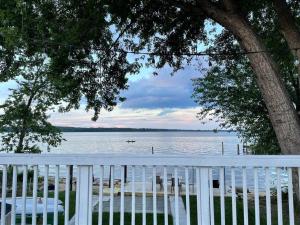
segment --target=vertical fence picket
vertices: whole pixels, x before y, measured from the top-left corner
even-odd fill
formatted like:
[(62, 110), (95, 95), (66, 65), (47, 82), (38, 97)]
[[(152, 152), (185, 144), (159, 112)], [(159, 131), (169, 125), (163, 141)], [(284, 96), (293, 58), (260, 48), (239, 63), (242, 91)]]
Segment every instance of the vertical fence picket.
[(283, 225), (283, 221), (282, 208), (282, 198), (281, 181), (281, 168), (276, 168), (277, 176), (277, 205), (278, 221), (278, 225)]
[(103, 180), (104, 172), (104, 168), (101, 164), (100, 168), (99, 179), (99, 200), (98, 217), (98, 225), (102, 225), (103, 221)]
[(142, 225), (146, 225), (146, 168), (144, 165), (142, 168), (142, 193), (143, 191), (142, 198)]
[(224, 167), (222, 167), (219, 169), (220, 181), (220, 199), (221, 215), (221, 225), (225, 225), (225, 177), (224, 175), (225, 171)]
[(196, 169), (196, 178), (197, 194), (197, 224), (200, 225), (201, 225), (201, 210), (200, 206), (201, 208), (200, 191), (200, 169), (198, 166)]
[(271, 225), (271, 220), (272, 222), (271, 217), (272, 219), (271, 212), (271, 201), (270, 184), (270, 172), (269, 168), (265, 168), (265, 176), (266, 192), (266, 211), (267, 225)]
[(185, 184), (186, 200), (186, 220), (187, 218), (186, 224), (189, 225), (190, 225), (190, 200), (189, 183), (189, 170), (186, 166), (185, 171)]
[(93, 166), (90, 166), (89, 171), (89, 194), (88, 199), (89, 197), (89, 203), (88, 208), (89, 206), (88, 215), (88, 225), (92, 225), (92, 221), (93, 217), (92, 215), (93, 211)]
[(5, 225), (6, 223), (5, 219), (3, 218), (5, 218), (6, 208), (6, 198), (7, 192), (6, 194), (7, 186), (7, 165), (3, 165), (2, 168), (3, 166), (2, 173), (2, 199), (1, 204), (2, 202), (1, 207), (1, 225)]
[(43, 192), (44, 190), (43, 197), (43, 225), (47, 225), (48, 224), (47, 221), (48, 205), (48, 183), (49, 169), (49, 165), (45, 165), (44, 172), (45, 173), (44, 176), (44, 185), (43, 190), (44, 188)]
[(255, 167), (254, 170), (254, 186), (255, 202), (255, 223), (256, 225), (260, 225), (260, 214), (259, 195), (258, 178), (258, 168)]
[(201, 184), (200, 182), (201, 188), (200, 187), (201, 192), (200, 194), (201, 204), (201, 219), (202, 225), (211, 223), (210, 222), (210, 208), (209, 203), (210, 205), (209, 190), (209, 168), (207, 167), (202, 167), (200, 170), (200, 174)]
[(125, 169), (124, 171), (124, 166), (121, 166), (121, 197), (120, 202), (121, 200), (120, 205), (120, 225), (124, 225), (124, 175)]
[(163, 171), (163, 179), (164, 195), (164, 224), (167, 225), (168, 225), (168, 182), (167, 178), (168, 180), (167, 173), (167, 168), (168, 167), (164, 166)]
[(298, 169), (298, 190), (299, 192), (298, 193), (300, 197), (300, 166)]
[(156, 167), (154, 166), (152, 170), (153, 174), (152, 172), (152, 181), (153, 187), (152, 185), (153, 193), (153, 225), (157, 225), (157, 200), (156, 183)]
[(91, 222), (92, 196), (92, 171), (93, 167), (90, 165), (79, 165), (78, 168), (78, 181), (79, 185), (77, 190), (79, 194), (78, 197), (79, 197), (78, 202), (78, 206), (77, 210), (76, 217), (78, 217), (76, 225), (83, 225), (81, 224), (87, 225), (91, 225), (92, 221)]
[(13, 167), (13, 172), (12, 189), (12, 201), (11, 218), (11, 225), (15, 225), (16, 221), (16, 202), (17, 186), (17, 167), (15, 164)]
[(210, 193), (210, 219), (211, 225), (215, 225), (215, 221), (214, 214), (215, 216), (214, 209), (214, 198), (213, 181), (213, 169), (211, 168), (209, 168), (209, 177)]
[(33, 195), (32, 200), (33, 198), (32, 213), (32, 225), (36, 225), (37, 223), (37, 197), (38, 181), (38, 166), (34, 166), (34, 170), (33, 183)]
[(178, 188), (179, 184), (178, 177), (178, 169), (176, 166), (174, 170), (175, 187), (175, 225), (179, 225), (179, 192)]
[(110, 183), (111, 181), (110, 194), (110, 205), (109, 220), (109, 225), (113, 225), (114, 209), (114, 166), (111, 166), (111, 178)]
[(59, 191), (59, 165), (56, 165), (55, 168), (55, 179), (54, 183), (55, 181), (54, 189), (55, 187), (54, 194), (54, 214), (53, 218), (54, 222), (54, 225), (58, 225), (58, 207)]
[(135, 166), (132, 166), (132, 191), (131, 189), (132, 193), (132, 205), (131, 220), (131, 225), (135, 225)]
[(249, 224), (248, 215), (248, 196), (247, 179), (247, 169), (244, 167), (243, 166), (242, 173), (243, 189), (243, 209), (244, 221), (244, 225), (248, 225)]
[[(80, 170), (79, 166), (77, 166), (77, 170), (76, 185), (76, 201), (75, 205), (76, 203), (75, 213), (76, 215), (79, 214), (79, 204), (80, 192), (79, 194), (80, 190), (79, 191), (80, 187), (79, 189), (80, 185)], [(79, 224), (78, 217), (79, 216), (75, 216), (75, 225), (78, 225)]]
[(232, 223), (233, 225), (237, 225), (237, 212), (236, 195), (236, 190), (235, 173), (235, 169), (233, 166), (231, 169), (231, 181), (232, 191), (231, 195), (232, 199)]
[(27, 166), (23, 166), (23, 172), (22, 189), (22, 206), (21, 219), (21, 223), (22, 225), (26, 225), (26, 207), (27, 191), (27, 178), (28, 166), (26, 165)]
[(65, 189), (65, 210), (64, 221), (64, 225), (69, 225), (69, 216), (70, 200), (70, 179), (71, 181), (70, 174), (70, 165), (67, 165), (66, 168), (66, 172)]
[(293, 181), (292, 172), (292, 168), (288, 168), (288, 197), (289, 213), (289, 219), (290, 223), (288, 224), (293, 225), (295, 224), (294, 211), (294, 204), (293, 193), (294, 195), (293, 186)]

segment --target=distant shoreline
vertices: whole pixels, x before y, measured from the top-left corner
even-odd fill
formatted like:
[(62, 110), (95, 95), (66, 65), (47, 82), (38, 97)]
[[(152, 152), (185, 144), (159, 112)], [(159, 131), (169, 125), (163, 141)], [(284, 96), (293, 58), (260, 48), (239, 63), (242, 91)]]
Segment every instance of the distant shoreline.
[(161, 129), (141, 128), (90, 128), (72, 127), (56, 127), (58, 128), (62, 131), (60, 132), (212, 132), (216, 133), (221, 132), (236, 132), (233, 130), (194, 130), (174, 129)]

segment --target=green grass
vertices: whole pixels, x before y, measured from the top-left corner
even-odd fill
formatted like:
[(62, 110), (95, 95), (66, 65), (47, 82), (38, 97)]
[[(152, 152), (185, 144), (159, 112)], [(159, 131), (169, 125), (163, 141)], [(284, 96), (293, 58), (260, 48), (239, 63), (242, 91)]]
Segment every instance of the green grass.
[[(131, 225), (131, 214), (129, 213), (125, 213), (124, 216), (124, 224), (127, 225)], [(159, 225), (163, 225), (164, 223), (164, 215), (162, 214), (158, 214), (157, 217), (157, 224)], [(119, 225), (120, 223), (120, 213), (114, 213), (114, 225)], [(103, 213), (103, 224), (109, 224), (109, 213)], [(146, 217), (146, 223), (149, 224), (153, 224), (153, 215), (151, 214), (147, 214)], [(136, 224), (142, 224), (142, 214), (139, 213), (135, 215), (136, 219)], [(98, 215), (99, 214), (95, 213), (93, 215), (93, 225), (97, 225), (98, 223)], [(169, 224), (172, 225), (172, 218), (169, 214)]]
[[(72, 191), (74, 192), (70, 192), (70, 200), (69, 204), (70, 206), (69, 210), (70, 218), (71, 219), (75, 213), (76, 193), (76, 192)], [(124, 224), (127, 225), (131, 225), (131, 213), (124, 213)], [(162, 214), (158, 214), (157, 217), (157, 221), (158, 225), (163, 225), (164, 223), (164, 215)], [(103, 224), (109, 224), (109, 213), (107, 212), (103, 212)], [(114, 213), (114, 225), (119, 225), (120, 223), (120, 213)], [(146, 214), (146, 220), (147, 224), (152, 224), (153, 222), (153, 216), (151, 213), (147, 213), (149, 214)], [(142, 224), (142, 214), (140, 213), (135, 214), (136, 224)], [(59, 213), (58, 219), (58, 223), (61, 225), (65, 224), (64, 223), (64, 215), (63, 213)], [(47, 219), (47, 223), (49, 224), (53, 224), (53, 213), (49, 213)], [(98, 213), (93, 213), (93, 225), (97, 225), (98, 223)], [(60, 192), (59, 194), (59, 198), (63, 203), (64, 206), (65, 204), (65, 192)], [(28, 217), (26, 220), (27, 224), (31, 224), (31, 218)], [(49, 196), (50, 198), (54, 196), (54, 192), (49, 192)], [(172, 218), (173, 217), (169, 216), (169, 224), (172, 225)], [(42, 217), (38, 219), (38, 224), (42, 224)], [(43, 193), (38, 193), (38, 196), (41, 197), (43, 196)], [(17, 218), (17, 223), (21, 222), (20, 218)]]
[[(197, 201), (196, 196), (190, 196), (191, 221), (191, 225), (197, 225)], [(225, 214), (226, 224), (232, 224), (232, 206), (231, 197), (225, 197)], [(215, 221), (215, 225), (221, 225), (221, 219), (220, 200), (219, 196), (214, 198)], [(241, 198), (237, 198), (237, 225), (243, 225), (243, 202)], [(255, 225), (255, 217), (254, 204), (253, 200), (249, 200), (248, 209), (249, 225)], [(70, 214), (71, 219), (75, 213), (75, 206), (76, 192), (70, 192), (70, 206), (69, 210)], [(260, 217), (261, 225), (266, 225), (265, 211), (265, 207), (264, 197), (259, 200), (261, 204), (260, 211), (261, 219)], [(288, 211), (288, 204), (287, 200), (283, 199), (283, 224), (289, 224)], [(272, 224), (277, 224), (277, 209), (276, 200), (272, 198)], [(124, 213), (124, 219), (125, 225), (131, 225), (131, 213)], [(300, 212), (299, 207), (295, 203), (296, 207), (295, 209), (296, 225), (300, 220)], [(158, 214), (157, 217), (158, 225), (164, 225), (164, 214)], [(120, 224), (120, 213), (114, 213), (114, 225)], [(103, 224), (109, 224), (109, 213), (105, 212), (103, 214)], [(146, 216), (147, 224), (153, 224), (153, 215), (149, 212)], [(136, 224), (142, 224), (142, 214), (138, 213), (136, 215)], [(93, 225), (98, 225), (98, 213), (93, 213)], [(59, 199), (65, 204), (65, 193), (60, 191), (59, 195)], [(64, 214), (60, 213), (59, 216), (59, 224), (62, 225), (64, 224)], [(53, 224), (53, 214), (48, 213), (48, 224)], [(172, 218), (169, 214), (169, 224), (172, 225)], [(26, 223), (31, 224), (31, 218), (28, 218)], [(53, 192), (49, 192), (49, 197), (53, 197)], [(185, 196), (182, 196), (184, 203), (185, 201)], [(42, 196), (42, 193), (38, 193), (38, 196)], [(41, 224), (41, 217), (38, 224)], [(18, 218), (17, 222), (20, 222), (20, 218)]]
[[(231, 197), (225, 197), (225, 224), (232, 224), (232, 204)], [(191, 206), (190, 205), (191, 211), (191, 225), (197, 225), (197, 203), (196, 196), (191, 196), (190, 200)], [(244, 216), (243, 209), (243, 201), (240, 197), (236, 199), (237, 207), (237, 225), (243, 225)], [(215, 214), (214, 216), (216, 225), (220, 225), (221, 223), (220, 197), (214, 197), (214, 208)], [(266, 207), (265, 197), (260, 197), (260, 225), (267, 225), (266, 218)], [(255, 225), (255, 219), (254, 200), (249, 198), (248, 205), (248, 213), (249, 225)], [(276, 197), (272, 197), (271, 201), (272, 205), (271, 206), (272, 224), (278, 224), (277, 211), (277, 202)], [(289, 221), (288, 200), (283, 196), (282, 202), (283, 210), (283, 224), (288, 225)], [(295, 202), (294, 207), (295, 205), (295, 224), (300, 224), (300, 211), (299, 204)], [(185, 203), (185, 196), (182, 197)]]
[[(191, 219), (191, 225), (197, 225), (197, 200), (196, 196), (191, 196), (190, 199)], [(225, 201), (225, 224), (232, 224), (232, 205), (231, 198), (226, 196)], [(215, 214), (214, 217), (215, 221), (215, 225), (221, 225), (221, 215), (220, 202), (220, 198), (215, 196), (214, 201), (214, 210)], [(244, 221), (243, 212), (243, 203), (242, 199), (237, 199), (237, 223), (238, 225), (242, 225), (244, 224), (243, 219)], [(249, 205), (248, 218), (249, 216), (249, 225), (251, 225), (255, 224), (255, 213), (253, 208)], [(261, 216), (261, 225), (266, 225), (266, 221), (264, 216)], [(185, 196), (183, 196), (183, 199), (185, 203)], [(261, 215), (263, 214), (262, 212)]]

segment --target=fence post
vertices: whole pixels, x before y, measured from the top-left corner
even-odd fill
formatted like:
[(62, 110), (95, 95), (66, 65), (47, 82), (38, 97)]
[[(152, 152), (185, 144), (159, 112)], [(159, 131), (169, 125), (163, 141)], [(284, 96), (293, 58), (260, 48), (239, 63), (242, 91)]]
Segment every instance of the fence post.
[(92, 176), (92, 166), (78, 166), (78, 175), (77, 179), (78, 185), (77, 184), (78, 190), (76, 190), (78, 199), (76, 202), (78, 204), (76, 207), (77, 211), (76, 212), (77, 221), (76, 219), (76, 225), (80, 225), (87, 224), (85, 225), (91, 224), (90, 217), (91, 213), (90, 210), (92, 210), (92, 204), (90, 196), (90, 191), (93, 189), (91, 188), (92, 182), (91, 178)]
[(205, 167), (201, 168), (200, 169), (200, 194), (201, 204), (200, 208), (201, 212), (200, 211), (201, 219), (201, 224), (203, 225), (210, 224), (210, 198), (209, 179), (209, 168)]

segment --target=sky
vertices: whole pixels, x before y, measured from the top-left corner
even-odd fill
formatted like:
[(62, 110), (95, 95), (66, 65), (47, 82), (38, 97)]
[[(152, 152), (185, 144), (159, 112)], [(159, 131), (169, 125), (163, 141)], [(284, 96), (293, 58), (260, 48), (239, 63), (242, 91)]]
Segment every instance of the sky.
[[(86, 113), (83, 108), (79, 110), (64, 114), (52, 113), (51, 120), (54, 124), (62, 126), (91, 127), (119, 127), (142, 128), (157, 128), (180, 129), (201, 129), (205, 130), (218, 128), (218, 124), (212, 117), (201, 121), (197, 118), (197, 114), (202, 107), (195, 103), (191, 97), (193, 92), (192, 79), (204, 76), (199, 70), (199, 63), (202, 63), (202, 68), (206, 66), (201, 59), (196, 65), (190, 66), (185, 66), (184, 70), (179, 71), (173, 76), (170, 75), (172, 70), (166, 66), (158, 71), (154, 70), (158, 73), (158, 76), (153, 76), (154, 69), (143, 67), (138, 75), (129, 76), (129, 89), (121, 94), (128, 99), (125, 102), (117, 106), (113, 112), (102, 112), (98, 121), (96, 122), (91, 121), (92, 112)], [(208, 21), (206, 25), (206, 29), (209, 37), (212, 38), (217, 34), (221, 33), (222, 29), (219, 25), (212, 24)], [(197, 46), (198, 51), (203, 51), (208, 47), (203, 43), (199, 43)]]
[[(197, 114), (202, 107), (195, 103), (191, 97), (193, 92), (192, 79), (203, 76), (199, 69), (199, 66), (194, 65), (192, 66), (185, 66), (185, 69), (179, 71), (173, 76), (170, 75), (172, 70), (167, 66), (157, 71), (158, 76), (153, 75), (154, 69), (143, 67), (138, 75), (129, 76), (129, 89), (120, 94), (128, 99), (116, 107), (112, 112), (102, 111), (97, 122), (92, 121), (93, 112), (86, 112), (83, 105), (79, 110), (73, 110), (67, 113), (50, 112), (50, 120), (54, 125), (61, 126), (86, 127), (116, 127), (139, 128), (157, 128), (180, 129), (201, 129), (205, 130), (218, 128), (218, 123), (208, 118), (201, 121), (197, 118)], [(12, 82), (0, 84), (0, 105), (4, 101), (9, 93), (9, 88), (14, 88), (16, 84)], [(212, 25), (209, 21), (206, 26), (209, 36), (220, 33), (223, 29), (218, 25)], [(200, 43), (197, 47), (201, 52), (208, 47)], [(205, 63), (198, 61), (202, 64), (202, 68), (205, 67)], [(210, 30), (215, 32), (209, 32)]]
[(201, 72), (190, 66), (172, 76), (170, 75), (171, 69), (166, 67), (158, 71), (158, 76), (152, 75), (153, 70), (144, 68), (139, 74), (129, 77), (129, 88), (121, 93), (122, 96), (126, 97), (126, 101), (120, 104), (111, 112), (103, 111), (96, 122), (91, 121), (92, 112), (85, 112), (84, 107), (78, 110), (63, 114), (59, 113), (52, 113), (50, 121), (54, 124), (61, 126), (90, 127), (119, 127), (142, 128), (157, 128), (180, 129), (213, 129), (218, 127), (217, 123), (209, 120), (201, 121), (197, 118), (197, 114), (200, 110), (200, 106), (195, 103), (191, 97), (193, 92), (192, 79), (202, 76)]
[[(86, 112), (83, 106), (78, 110), (66, 113), (50, 112), (50, 120), (54, 125), (61, 126), (86, 127), (119, 127), (142, 128), (158, 128), (181, 129), (214, 129), (218, 126), (215, 122), (207, 120), (201, 122), (197, 117), (197, 112), (199, 112), (200, 108), (191, 97), (193, 90), (192, 79), (202, 76), (201, 72), (192, 66), (188, 66), (183, 70), (179, 71), (175, 75), (171, 76), (171, 69), (167, 67), (158, 70), (158, 76), (152, 75), (153, 69), (149, 68), (143, 68), (138, 75), (129, 76), (129, 88), (120, 94), (128, 99), (119, 105), (111, 112), (102, 111), (98, 121), (94, 122), (90, 120), (94, 112)], [(0, 85), (0, 101), (2, 104), (9, 92), (9, 88), (15, 87), (14, 82), (10, 82)]]

